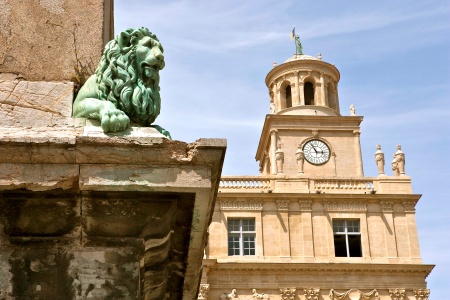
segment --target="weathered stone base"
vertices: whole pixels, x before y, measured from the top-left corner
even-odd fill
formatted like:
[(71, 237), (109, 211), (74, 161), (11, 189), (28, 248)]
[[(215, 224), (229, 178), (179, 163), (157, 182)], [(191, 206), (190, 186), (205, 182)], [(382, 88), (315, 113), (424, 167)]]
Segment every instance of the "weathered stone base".
[(131, 128), (128, 134), (105, 135), (94, 127), (68, 127), (51, 131), (47, 129), (3, 128), (0, 132), (0, 252), (0, 299), (196, 299), (201, 272), (201, 264), (207, 235), (206, 231), (210, 222), (224, 156), (225, 144), (223, 140), (200, 140), (192, 144), (167, 140), (150, 128)]

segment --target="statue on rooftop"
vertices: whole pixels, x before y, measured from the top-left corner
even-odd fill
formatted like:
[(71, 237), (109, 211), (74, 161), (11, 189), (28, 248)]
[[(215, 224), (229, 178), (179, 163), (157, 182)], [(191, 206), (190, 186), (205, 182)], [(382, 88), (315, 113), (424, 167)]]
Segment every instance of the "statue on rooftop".
[(157, 37), (145, 27), (137, 29), (130, 28), (118, 34), (115, 39), (107, 43), (95, 74), (91, 76), (81, 88), (73, 104), (73, 116), (90, 118), (100, 120), (104, 132), (117, 132), (125, 130), (132, 121), (142, 126), (151, 126), (170, 138), (170, 133), (157, 125), (152, 125), (159, 113), (161, 103), (159, 81), (159, 71), (163, 69), (165, 65), (162, 46)]
[(295, 36), (296, 50), (296, 54), (299, 55), (303, 55), (302, 51), (302, 47), (299, 36), (297, 35)]

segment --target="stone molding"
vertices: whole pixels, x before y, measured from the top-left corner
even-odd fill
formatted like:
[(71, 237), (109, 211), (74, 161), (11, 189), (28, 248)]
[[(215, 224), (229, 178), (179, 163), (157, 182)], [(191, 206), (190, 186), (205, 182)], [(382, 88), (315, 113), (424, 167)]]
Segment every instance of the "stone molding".
[(261, 200), (248, 200), (250, 201), (244, 200), (224, 200), (226, 201), (221, 201), (219, 202), (220, 210), (223, 211), (235, 211), (240, 210), (238, 211), (247, 210), (258, 211), (262, 211), (263, 207), (262, 202)]
[(197, 299), (200, 300), (207, 300), (208, 298), (209, 284), (200, 284), (199, 293)]
[(429, 289), (414, 289), (413, 291), (414, 295), (416, 298), (416, 300), (427, 300), (429, 299), (430, 291)]
[(393, 212), (393, 202), (391, 201), (380, 201), (381, 210), (384, 212)]
[(320, 293), (320, 289), (312, 288), (308, 288), (310, 289), (303, 289), (305, 297), (306, 300), (319, 300)]
[(428, 276), (434, 266), (432, 265), (413, 265), (407, 264), (385, 265), (373, 265), (354, 263), (327, 264), (307, 263), (292, 263), (288, 264), (282, 263), (268, 263), (262, 264), (244, 263), (243, 263), (229, 265), (225, 264), (218, 264), (214, 266), (214, 271), (225, 271), (230, 272), (241, 271), (264, 272), (275, 272), (279, 271), (288, 272), (325, 272), (334, 274), (338, 274), (344, 272), (353, 272), (356, 274), (362, 274), (368, 272), (372, 274), (382, 274), (386, 273), (391, 274), (395, 273), (407, 276), (409, 274), (421, 274), (424, 276)]
[(404, 208), (404, 212), (415, 212), (415, 202), (407, 201), (403, 202), (402, 203)]
[(405, 294), (405, 289), (403, 288), (397, 288), (395, 289), (389, 289), (389, 293), (390, 295), (392, 300), (404, 300)]
[(312, 211), (312, 201), (310, 200), (301, 200), (297, 203), (299, 203), (299, 210), (302, 211)]
[(350, 201), (348, 202), (325, 202), (324, 205), (326, 211), (341, 211), (360, 212), (366, 212), (367, 210), (367, 204), (364, 202), (354, 201)]
[(351, 289), (345, 292), (341, 293), (336, 292), (334, 289), (331, 289), (329, 295), (330, 300), (343, 300), (350, 299), (348, 300), (356, 299), (360, 299), (364, 297), (364, 299), (369, 299), (380, 300), (380, 298), (377, 290), (375, 289), (367, 293), (365, 293), (357, 289)]
[(276, 203), (277, 203), (277, 207), (279, 211), (288, 211), (289, 209), (289, 200), (277, 200)]
[(296, 297), (296, 288), (280, 288), (280, 295), (282, 300), (294, 300)]

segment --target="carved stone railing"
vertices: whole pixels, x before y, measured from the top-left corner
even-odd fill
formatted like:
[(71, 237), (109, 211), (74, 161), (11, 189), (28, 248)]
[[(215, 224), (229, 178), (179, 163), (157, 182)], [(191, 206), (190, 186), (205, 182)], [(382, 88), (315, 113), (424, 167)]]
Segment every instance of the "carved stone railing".
[(334, 190), (343, 190), (347, 191), (352, 190), (365, 191), (369, 192), (374, 189), (374, 180), (369, 178), (359, 179), (349, 178), (351, 179), (313, 179), (314, 183), (313, 185), (315, 190), (328, 191), (332, 192)]
[(332, 178), (319, 177), (293, 176), (281, 176), (222, 176), (220, 182), (219, 190), (223, 192), (229, 192), (252, 193), (256, 191), (267, 192), (322, 193), (341, 194), (345, 193), (356, 194), (370, 194), (374, 193), (383, 194), (407, 194), (412, 193), (411, 184), (411, 178), (408, 176), (391, 176), (344, 178), (330, 177)]
[(222, 176), (220, 182), (219, 188), (226, 190), (232, 190), (236, 189), (243, 190), (247, 189), (250, 190), (267, 190), (271, 188), (271, 184), (270, 180), (271, 178), (259, 176)]

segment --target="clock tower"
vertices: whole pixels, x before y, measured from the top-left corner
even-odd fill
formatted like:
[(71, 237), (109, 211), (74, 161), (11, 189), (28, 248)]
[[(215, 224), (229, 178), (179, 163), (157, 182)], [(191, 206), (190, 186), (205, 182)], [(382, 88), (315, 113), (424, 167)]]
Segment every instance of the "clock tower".
[(322, 60), (320, 53), (318, 58), (307, 55), (295, 55), (282, 64), (273, 68), (266, 77), (266, 84), (269, 90), (271, 113), (266, 116), (260, 141), (256, 155), (256, 159), (260, 164), (260, 171), (262, 175), (284, 175), (291, 176), (300, 175), (309, 176), (360, 177), (364, 176), (360, 143), (360, 124), (364, 117), (354, 115), (354, 110), (351, 116), (342, 116), (340, 112), (338, 93), (338, 83), (341, 75), (335, 66)]
[(260, 176), (222, 176), (214, 212), (209, 230), (209, 240), (206, 250), (198, 299), (345, 300), (367, 299), (372, 300), (428, 300), (429, 291), (425, 280), (434, 266), (423, 264), (420, 254), (414, 208), (421, 196), (412, 192), (411, 179), (405, 171), (405, 155), (400, 145), (394, 150), (394, 159), (389, 167), (394, 173), (385, 173), (385, 157), (380, 145), (374, 148), (374, 162), (378, 168), (378, 174), (370, 177), (364, 175), (360, 142), (360, 127), (363, 117), (356, 115), (353, 104), (347, 116), (341, 114), (338, 89), (340, 74), (335, 66), (322, 60), (322, 56), (314, 57), (299, 52), (280, 65), (274, 64), (266, 78), (270, 99), (270, 113), (266, 115), (256, 154)]

